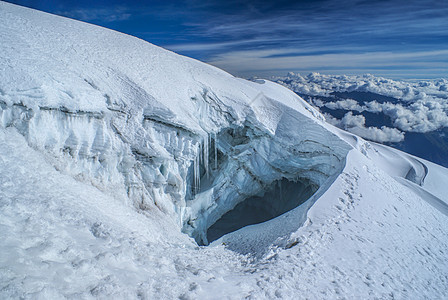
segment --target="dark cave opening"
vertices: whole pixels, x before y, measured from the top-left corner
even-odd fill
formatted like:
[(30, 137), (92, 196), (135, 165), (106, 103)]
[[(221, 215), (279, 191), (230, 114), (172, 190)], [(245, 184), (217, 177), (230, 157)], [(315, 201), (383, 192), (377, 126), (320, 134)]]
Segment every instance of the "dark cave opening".
[(318, 187), (307, 179), (301, 178), (293, 181), (283, 178), (284, 179), (275, 181), (261, 194), (254, 196), (248, 198), (238, 204), (231, 210), (226, 213), (207, 230), (207, 238), (209, 243), (223, 236), (224, 235), (242, 228), (246, 226), (261, 223), (273, 219), (299, 206), (312, 196), (317, 191)]

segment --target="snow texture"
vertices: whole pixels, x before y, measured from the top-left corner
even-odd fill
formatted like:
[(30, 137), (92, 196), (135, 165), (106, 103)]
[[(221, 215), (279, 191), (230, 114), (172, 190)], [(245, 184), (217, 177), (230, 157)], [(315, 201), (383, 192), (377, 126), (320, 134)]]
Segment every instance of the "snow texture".
[[(388, 147), (371, 143), (326, 123), (322, 115), (290, 90), (266, 80), (248, 81), (234, 77), (216, 68), (165, 50), (133, 37), (95, 26), (0, 2), (0, 249), (0, 298), (65, 298), (80, 299), (103, 298), (149, 299), (278, 298), (448, 298), (447, 169)], [(247, 212), (245, 207), (258, 211), (252, 224), (229, 233), (224, 230), (214, 236), (208, 232), (220, 226), (224, 229)]]

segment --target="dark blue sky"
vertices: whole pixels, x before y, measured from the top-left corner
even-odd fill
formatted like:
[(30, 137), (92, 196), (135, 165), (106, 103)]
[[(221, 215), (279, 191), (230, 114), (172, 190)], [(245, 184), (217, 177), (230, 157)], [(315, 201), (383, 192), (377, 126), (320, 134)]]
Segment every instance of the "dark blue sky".
[(423, 78), (448, 77), (448, 0), (368, 1), (361, 0), (315, 1), (201, 1), (197, 0), (183, 1), (87, 1), (11, 0), (10, 2), (103, 26), (141, 38), (179, 53), (205, 61), (240, 76), (255, 76), (284, 75), (289, 71), (308, 73), (313, 71), (332, 74), (361, 74), (368, 73), (396, 78)]

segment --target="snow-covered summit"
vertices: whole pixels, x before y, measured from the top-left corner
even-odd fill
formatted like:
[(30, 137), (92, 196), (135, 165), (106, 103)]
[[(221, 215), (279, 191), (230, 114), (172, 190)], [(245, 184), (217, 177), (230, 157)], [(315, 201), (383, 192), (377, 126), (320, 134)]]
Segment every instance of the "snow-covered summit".
[(393, 149), (370, 143), (327, 124), (321, 114), (290, 90), (267, 80), (248, 81), (234, 77), (214, 67), (170, 52), (133, 37), (88, 24), (0, 2), (0, 240), (0, 293), (6, 297), (79, 298), (105, 297), (126, 298), (214, 298), (218, 295), (230, 298), (293, 298), (304, 294), (312, 298), (344, 296), (371, 297), (446, 296), (447, 203), (446, 188), (448, 173), (446, 169)]

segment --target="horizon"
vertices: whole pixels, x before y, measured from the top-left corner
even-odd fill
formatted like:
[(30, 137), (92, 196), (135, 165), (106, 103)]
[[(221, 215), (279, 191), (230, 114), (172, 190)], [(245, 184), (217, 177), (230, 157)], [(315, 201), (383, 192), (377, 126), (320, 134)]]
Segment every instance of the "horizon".
[(98, 25), (137, 37), (182, 55), (188, 56), (218, 67), (234, 75), (242, 77), (258, 77), (285, 76), (289, 71), (305, 75), (312, 72), (331, 75), (341, 74), (352, 75), (368, 74), (396, 79), (424, 79), (447, 78), (448, 72), (448, 2), (440, 1), (365, 1), (361, 0), (336, 2), (324, 0), (312, 1), (282, 1), (275, 3), (266, 3), (262, 1), (230, 1), (223, 3), (216, 1), (205, 3), (196, 0), (163, 2), (159, 1), (98, 1), (94, 3), (84, 0), (74, 3), (64, 0), (55, 4), (50, 1), (8, 0), (7, 2)]

